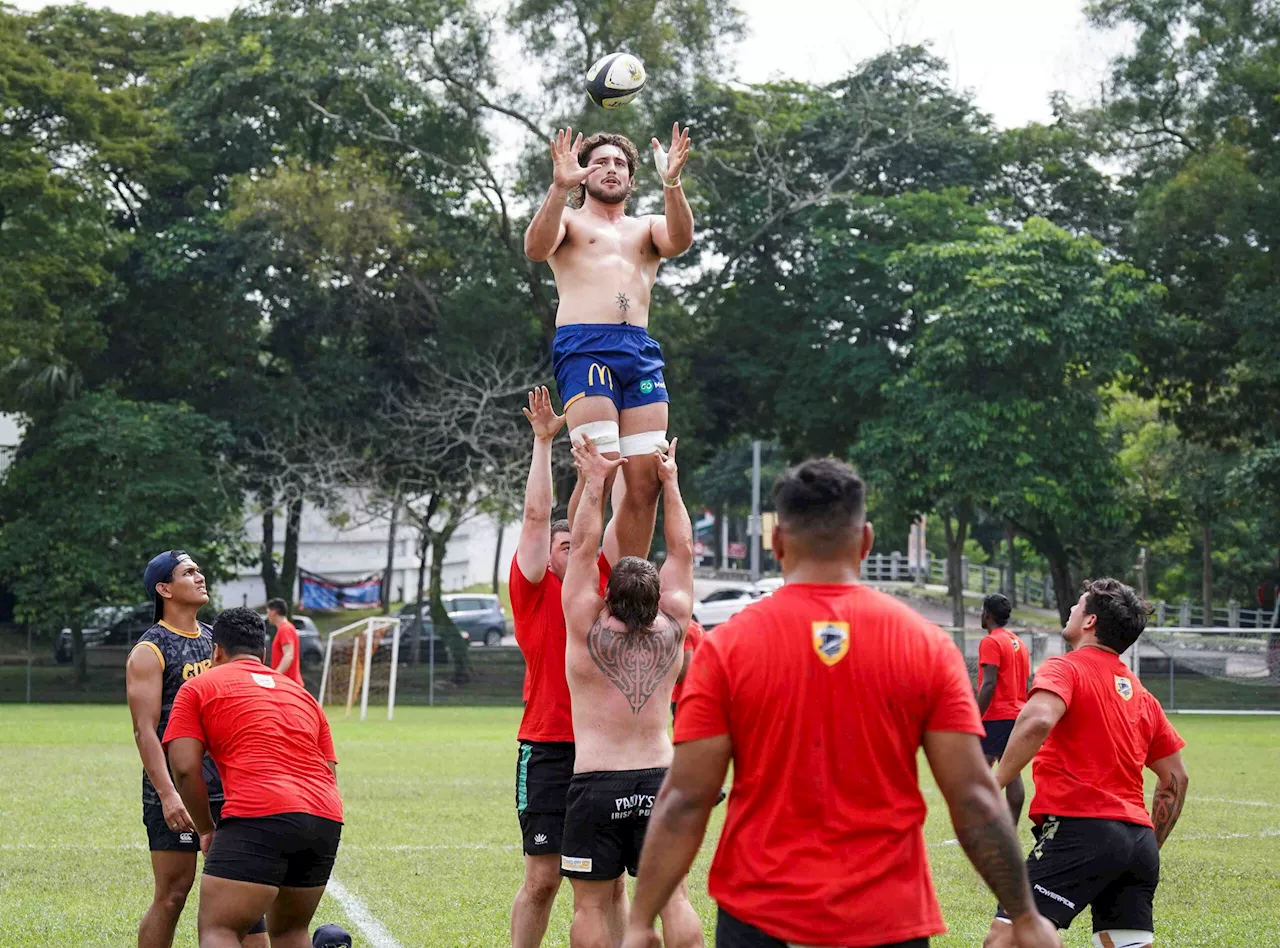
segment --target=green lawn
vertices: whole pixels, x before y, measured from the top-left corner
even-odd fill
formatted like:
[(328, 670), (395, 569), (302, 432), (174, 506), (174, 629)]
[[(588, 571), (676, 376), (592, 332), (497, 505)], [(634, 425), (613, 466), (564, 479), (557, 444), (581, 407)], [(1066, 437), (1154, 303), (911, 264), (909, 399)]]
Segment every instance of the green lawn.
[[(335, 874), (404, 948), (435, 946), (499, 946), (506, 943), (511, 898), (519, 884), (521, 861), (512, 789), (518, 708), (403, 708), (394, 722), (334, 720), (348, 823)], [(20, 948), (84, 945), (125, 948), (133, 943), (136, 923), (149, 898), (149, 872), (139, 808), (139, 770), (124, 706), (0, 706), (0, 931), (5, 945)], [(1174, 721), (1190, 743), (1186, 754), (1192, 777), (1191, 800), (1164, 857), (1164, 880), (1156, 903), (1159, 943), (1181, 947), (1280, 946), (1280, 718), (1178, 717)], [(994, 904), (954, 843), (941, 801), (926, 778), (927, 798), (933, 808), (926, 829), (937, 887), (951, 932), (933, 943), (944, 948), (979, 945)], [(570, 900), (566, 885), (556, 906), (547, 945), (567, 945)], [(709, 843), (691, 880), (696, 904), (710, 926), (713, 908), (704, 891)], [(195, 945), (193, 898), (175, 944)], [(1089, 945), (1087, 916), (1065, 936), (1069, 948)], [(352, 925), (334, 900), (327, 897), (317, 918)]]

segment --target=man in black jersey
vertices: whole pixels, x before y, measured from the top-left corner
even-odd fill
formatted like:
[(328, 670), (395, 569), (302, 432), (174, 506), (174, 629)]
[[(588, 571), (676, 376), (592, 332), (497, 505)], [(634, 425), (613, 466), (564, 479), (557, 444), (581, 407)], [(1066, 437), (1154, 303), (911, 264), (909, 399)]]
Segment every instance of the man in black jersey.
[[(212, 636), (210, 627), (196, 620), (197, 611), (209, 600), (204, 577), (191, 557), (181, 550), (170, 550), (156, 556), (145, 569), (144, 584), (148, 598), (155, 603), (154, 622), (130, 653), (126, 667), (126, 689), (135, 737), (144, 770), (142, 781), (143, 822), (147, 830), (154, 880), (153, 900), (140, 923), (138, 948), (169, 948), (196, 872), (196, 854), (201, 847), (194, 825), (175, 788), (161, 742), (178, 689), (185, 682), (212, 666)], [(221, 781), (211, 759), (206, 754), (203, 771), (215, 821), (224, 801)], [(244, 948), (268, 948), (265, 920), (258, 922), (243, 941)]]

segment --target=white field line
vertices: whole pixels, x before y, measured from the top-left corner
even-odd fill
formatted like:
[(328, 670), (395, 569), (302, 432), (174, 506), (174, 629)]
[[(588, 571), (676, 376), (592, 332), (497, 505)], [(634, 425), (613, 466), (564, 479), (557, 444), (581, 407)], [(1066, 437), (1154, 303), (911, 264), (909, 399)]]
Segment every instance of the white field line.
[(351, 922), (368, 941), (372, 948), (403, 948), (400, 944), (372, 914), (360, 899), (343, 885), (336, 877), (331, 877), (325, 894), (332, 897), (341, 907)]
[[(1204, 840), (1257, 839), (1280, 838), (1280, 828), (1273, 828), (1250, 833), (1193, 834), (1180, 834), (1175, 831), (1168, 839), (1167, 843)], [(957, 846), (958, 840), (954, 838), (929, 844), (929, 848)]]
[(1189, 802), (1204, 802), (1223, 803), (1241, 806), (1251, 806), (1271, 808), (1280, 808), (1280, 803), (1269, 802), (1265, 801), (1246, 800), (1227, 798), (1192, 796), (1187, 798)]
[[(516, 852), (521, 849), (521, 845), (505, 845), (477, 843), (452, 845), (404, 845), (344, 844), (341, 848), (342, 853), (353, 850), (374, 852), (491, 851)], [(82, 843), (0, 843), (0, 851), (147, 851), (146, 845), (140, 842), (114, 844)]]

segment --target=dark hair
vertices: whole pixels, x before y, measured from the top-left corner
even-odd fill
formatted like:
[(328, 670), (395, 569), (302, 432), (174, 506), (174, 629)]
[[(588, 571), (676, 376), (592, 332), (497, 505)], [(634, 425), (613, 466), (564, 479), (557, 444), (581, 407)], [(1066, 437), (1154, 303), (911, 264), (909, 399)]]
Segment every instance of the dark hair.
[(282, 598), (272, 598), (266, 602), (266, 609), (273, 610), (288, 619), (288, 605)]
[[(625, 136), (616, 133), (600, 132), (584, 140), (579, 151), (578, 159), (581, 167), (588, 167), (591, 154), (596, 148), (606, 145), (618, 147), (625, 155), (632, 184), (634, 186), (635, 173), (639, 162), (639, 154), (635, 145)], [(585, 182), (576, 187), (570, 194), (570, 205), (575, 208), (581, 208), (584, 204), (587, 191)]]
[(799, 535), (815, 555), (834, 556), (848, 546), (853, 532), (860, 528), (865, 518), (865, 484), (851, 466), (833, 457), (809, 459), (788, 469), (776, 479), (773, 490), (773, 501), (780, 522), (789, 534)]
[(1012, 610), (1012, 605), (1008, 597), (999, 593), (994, 593), (984, 598), (983, 608), (1000, 626), (1004, 626), (1010, 618)]
[(1085, 613), (1097, 617), (1096, 632), (1098, 643), (1121, 654), (1135, 643), (1145, 627), (1146, 621), (1153, 611), (1151, 605), (1140, 597), (1133, 588), (1113, 578), (1103, 578), (1086, 584)]
[(235, 607), (225, 610), (219, 614), (213, 623), (212, 632), (213, 644), (221, 646), (231, 656), (245, 655), (264, 656), (266, 639), (265, 621), (255, 610), (243, 607)]
[(611, 614), (624, 623), (629, 631), (647, 628), (654, 622), (658, 614), (660, 594), (660, 578), (656, 567), (647, 560), (633, 556), (622, 557), (612, 568), (606, 591), (606, 600)]
[(549, 535), (552, 541), (558, 533), (571, 533), (571, 528), (568, 519), (562, 519), (553, 520), (550, 525), (550, 533)]

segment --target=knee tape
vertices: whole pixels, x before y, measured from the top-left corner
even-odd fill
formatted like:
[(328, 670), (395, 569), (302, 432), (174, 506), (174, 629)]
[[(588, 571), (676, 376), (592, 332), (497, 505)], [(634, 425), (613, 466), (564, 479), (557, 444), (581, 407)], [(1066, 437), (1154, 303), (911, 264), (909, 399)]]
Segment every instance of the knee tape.
[(1096, 948), (1148, 948), (1154, 944), (1154, 932), (1135, 930), (1122, 930), (1112, 929), (1095, 933), (1092, 938), (1092, 945)]
[(575, 444), (581, 444), (584, 439), (589, 437), (598, 450), (602, 454), (619, 451), (619, 427), (617, 421), (598, 421), (586, 423), (570, 430), (571, 441)]
[(620, 452), (623, 457), (628, 457), (651, 454), (656, 450), (665, 453), (669, 447), (665, 430), (648, 431), (626, 436), (620, 438)]

